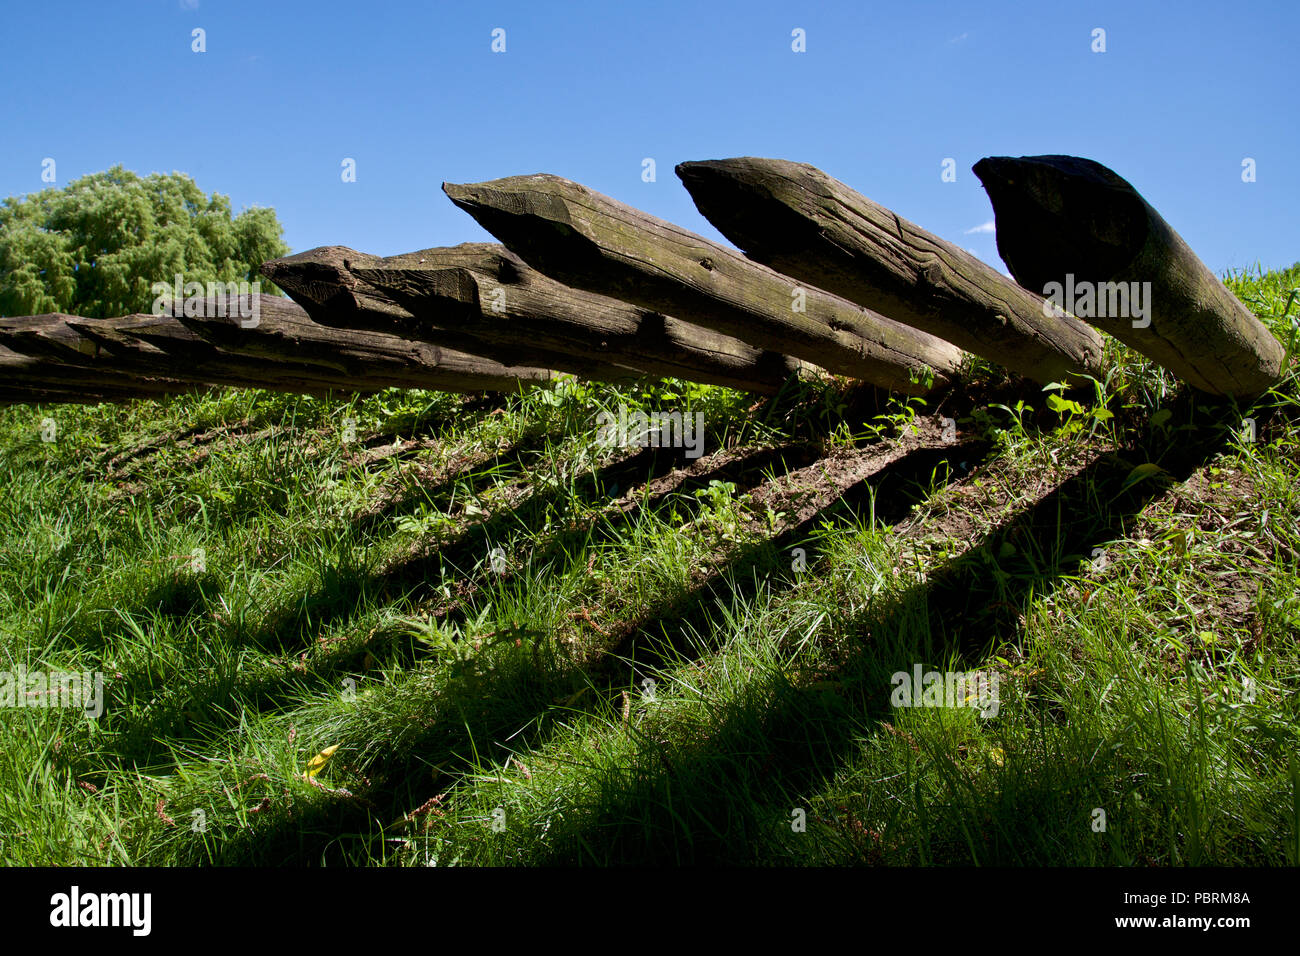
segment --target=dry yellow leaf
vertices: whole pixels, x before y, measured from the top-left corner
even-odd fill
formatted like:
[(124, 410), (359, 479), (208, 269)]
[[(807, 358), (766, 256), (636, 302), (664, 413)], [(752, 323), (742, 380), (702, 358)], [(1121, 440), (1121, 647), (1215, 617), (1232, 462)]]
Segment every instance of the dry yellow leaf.
[(332, 745), (319, 753), (309, 761), (304, 777), (309, 778), (315, 777), (338, 749), (339, 745)]

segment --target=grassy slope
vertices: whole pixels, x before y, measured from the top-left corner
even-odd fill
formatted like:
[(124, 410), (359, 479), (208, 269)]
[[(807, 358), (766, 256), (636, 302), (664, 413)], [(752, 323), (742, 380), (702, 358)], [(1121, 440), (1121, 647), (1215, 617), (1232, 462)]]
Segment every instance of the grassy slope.
[[(1300, 864), (1300, 785), (1296, 765), (1300, 393), (1294, 375), (1251, 410), (1214, 408), (1181, 392), (1158, 370), (1115, 345), (1115, 374), (1075, 411), (1049, 411), (1047, 394), (974, 367), (970, 386), (935, 409), (817, 385), (760, 406), (738, 393), (671, 382), (644, 392), (578, 385), (495, 401), (397, 392), (348, 403), (239, 391), (123, 406), (0, 409), (0, 667), (105, 672), (107, 707), (98, 721), (60, 709), (0, 709), (0, 860), (8, 864), (729, 862), (733, 863)], [(595, 443), (594, 411), (620, 404), (705, 411), (709, 453), (693, 462), (669, 450), (604, 450)], [(969, 708), (891, 708), (892, 673), (927, 669), (984, 670), (1001, 678), (1000, 712), (986, 720)], [(1300, 269), (1229, 278), (1230, 286), (1285, 340), (1287, 291), (1300, 282)], [(338, 746), (315, 777), (303, 776), (314, 754)], [(945, 442), (940, 416), (958, 420), (957, 443)], [(1236, 428), (1247, 413), (1257, 421), (1254, 443)], [(45, 417), (57, 423), (56, 442), (39, 439)]]

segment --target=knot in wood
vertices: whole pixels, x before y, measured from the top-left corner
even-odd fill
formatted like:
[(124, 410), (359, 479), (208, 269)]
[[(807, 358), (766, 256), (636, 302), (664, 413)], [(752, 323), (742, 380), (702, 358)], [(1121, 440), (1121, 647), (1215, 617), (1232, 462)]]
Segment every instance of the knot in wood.
[(937, 261), (930, 261), (921, 266), (917, 274), (918, 283), (923, 286), (936, 287), (940, 284), (942, 277), (942, 267)]
[(706, 257), (700, 260), (700, 265), (707, 270), (713, 271), (714, 267), (713, 259)]

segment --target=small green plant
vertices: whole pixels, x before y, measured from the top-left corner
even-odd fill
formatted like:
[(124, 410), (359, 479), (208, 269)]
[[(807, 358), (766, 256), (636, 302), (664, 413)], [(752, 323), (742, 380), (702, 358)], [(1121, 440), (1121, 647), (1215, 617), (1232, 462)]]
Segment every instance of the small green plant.
[(903, 436), (910, 430), (915, 431), (915, 422), (919, 413), (926, 405), (925, 400), (919, 396), (902, 397), (895, 395), (891, 395), (888, 406), (890, 410), (873, 417), (872, 421), (881, 423), (877, 425), (867, 425), (868, 432), (878, 439), (894, 436)]
[(1060, 393), (1065, 391), (1069, 387), (1063, 383), (1057, 382), (1045, 386), (1043, 391), (1047, 393), (1046, 403), (1049, 409), (1059, 415), (1064, 416), (1060, 431), (1062, 435), (1067, 437), (1072, 436), (1080, 432), (1083, 426), (1081, 419), (1084, 412), (1082, 405), (1076, 401), (1064, 398)]
[(707, 487), (699, 489), (694, 492), (694, 496), (701, 499), (707, 499), (709, 505), (713, 511), (720, 511), (730, 507), (736, 488), (735, 482), (725, 482), (715, 479), (710, 481)]
[(696, 490), (693, 495), (706, 504), (708, 509), (701, 516), (706, 523), (718, 529), (724, 540), (735, 540), (738, 536), (740, 521), (735, 495), (736, 487), (735, 482), (725, 482), (715, 479), (710, 481), (707, 487)]
[(1114, 418), (1114, 414), (1106, 407), (1105, 384), (1094, 377), (1088, 376), (1093, 383), (1095, 395), (1093, 404), (1087, 409), (1078, 401), (1065, 398), (1063, 394), (1069, 387), (1064, 383), (1058, 382), (1050, 383), (1042, 389), (1047, 393), (1046, 402), (1048, 409), (1065, 417), (1058, 431), (1066, 438), (1080, 434), (1086, 426), (1089, 438), (1093, 437), (1099, 428), (1110, 428), (1106, 425)]
[(765, 508), (764, 516), (766, 521), (768, 534), (775, 535), (782, 521), (786, 518), (788, 513), (784, 511), (778, 511), (774, 509), (770, 505)]
[(1013, 408), (1003, 404), (991, 403), (990, 408), (1005, 412), (1010, 419), (1009, 423), (999, 430), (1013, 439), (1025, 440), (1029, 437), (1024, 421), (1026, 414), (1032, 415), (1034, 408), (1022, 400), (1018, 400)]
[(930, 391), (933, 387), (935, 379), (935, 372), (933, 368), (925, 366), (923, 370), (918, 372), (915, 368), (909, 370), (909, 381), (914, 384), (922, 384), (924, 387), (924, 391)]
[(447, 670), (448, 676), (474, 681), (483, 678), (494, 669), (493, 663), (484, 657), (483, 651), (494, 646), (520, 643), (523, 631), (517, 628), (499, 629), (493, 626), (492, 615), (493, 608), (490, 603), (483, 606), (476, 615), (466, 618), (463, 624), (452, 620), (437, 620), (432, 617), (404, 617), (397, 621), (402, 630), (426, 647)]
[(417, 389), (405, 390), (391, 389), (383, 392), (375, 404), (375, 411), (382, 429), (391, 434), (408, 434), (431, 422), (453, 415), (460, 398), (451, 392), (434, 392)]
[(397, 520), (396, 527), (399, 532), (421, 537), (452, 529), (456, 526), (456, 521), (448, 515), (431, 510), (422, 502), (419, 508), (419, 514), (403, 516)]

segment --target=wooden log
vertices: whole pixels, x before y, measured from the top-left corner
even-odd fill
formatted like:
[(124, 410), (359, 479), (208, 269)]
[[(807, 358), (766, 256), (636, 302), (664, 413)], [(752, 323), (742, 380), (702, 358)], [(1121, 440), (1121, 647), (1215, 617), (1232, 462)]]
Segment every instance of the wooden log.
[[(78, 359), (70, 341), (77, 337), (58, 327), (63, 319), (76, 317), (57, 315), (0, 319), (0, 343), (7, 342), (15, 348), (0, 344), (0, 382), (6, 390), (5, 404), (34, 403), (38, 401), (91, 404), (160, 397), (201, 389), (194, 382), (159, 376), (159, 366), (137, 371), (88, 366), (84, 359)], [(51, 329), (51, 337), (45, 338), (37, 330), (43, 327)]]
[(948, 384), (963, 356), (955, 346), (752, 262), (732, 250), (565, 179), (547, 174), (506, 178), (472, 185), (443, 184), (444, 192), (528, 264), (566, 285), (619, 299), (733, 336), (757, 348), (789, 354), (831, 371), (909, 394), (923, 394), (930, 371), (936, 388)]
[(521, 385), (548, 382), (555, 376), (548, 368), (510, 363), (396, 335), (333, 327), (315, 322), (301, 306), (281, 297), (261, 296), (260, 322), (255, 329), (244, 328), (238, 320), (184, 316), (179, 321), (206, 341), (238, 355), (258, 355), (278, 361), (290, 359), (326, 368), (338, 382), (364, 381), (369, 388), (397, 387), (452, 391), (516, 391)]
[(1078, 373), (1100, 374), (1103, 350), (1102, 337), (1073, 317), (1045, 317), (1042, 298), (1024, 289), (966, 251), (889, 211), (814, 166), (784, 160), (745, 157), (678, 164), (676, 171), (701, 213), (753, 260), (937, 336), (1038, 382), (1060, 381)]
[(71, 404), (84, 404), (91, 405), (120, 403), (138, 398), (138, 396), (112, 397), (101, 394), (66, 390), (62, 391), (46, 389), (25, 389), (18, 387), (0, 386), (0, 406), (24, 405)]
[(396, 335), (410, 334), (412, 316), (406, 310), (388, 297), (361, 282), (348, 271), (344, 264), (347, 259), (359, 261), (366, 256), (346, 246), (322, 246), (297, 254), (264, 262), (259, 270), (282, 289), (317, 322), (324, 325)]
[(610, 298), (573, 289), (547, 277), (499, 244), (468, 243), (450, 248), (439, 248), (375, 260), (346, 261), (349, 272), (401, 304), (420, 322), (465, 329), (493, 344), (524, 340), (558, 356), (549, 363), (558, 370), (584, 375), (592, 357), (636, 371), (647, 378), (672, 377), (773, 395), (806, 365), (788, 356), (754, 348), (734, 338)]
[(316, 395), (371, 392), (390, 387), (417, 388), (452, 391), (501, 391), (550, 381), (550, 370), (511, 366), (391, 335), (331, 328), (314, 323), (299, 306), (279, 297), (259, 296), (257, 325), (246, 329), (233, 311), (211, 316), (158, 316), (138, 314), (112, 319), (93, 319), (59, 314), (0, 319), (0, 344), (29, 359), (18, 379), (23, 387), (57, 391), (73, 385), (98, 393), (111, 386), (115, 394), (145, 397), (193, 388), (197, 384), (263, 388)]
[(353, 375), (344, 383), (338, 370), (288, 358), (269, 358), (257, 351), (233, 352), (215, 346), (178, 321), (168, 316), (134, 315), (112, 320), (69, 320), (68, 325), (87, 340), (101, 347), (104, 361), (116, 367), (142, 367), (151, 363), (184, 369), (182, 374), (211, 385), (250, 388), (259, 388), (321, 397), (344, 394), (367, 394), (386, 387), (374, 384), (367, 374)]
[(1196, 388), (1214, 394), (1250, 399), (1268, 389), (1281, 377), (1285, 350), (1269, 331), (1233, 296), (1131, 184), (1098, 162), (1071, 156), (985, 157), (973, 169), (986, 188), (996, 214), (998, 250), (1019, 283), (1044, 293), (1089, 321), (1160, 364)]
[(264, 263), (260, 270), (279, 285), (320, 324), (338, 328), (370, 330), (483, 357), (507, 365), (534, 366), (558, 369), (596, 380), (629, 383), (645, 378), (644, 373), (606, 361), (590, 353), (554, 352), (518, 335), (507, 339), (488, 340), (462, 324), (448, 325), (418, 320), (382, 290), (358, 279), (345, 265), (345, 261), (359, 267), (377, 264), (381, 259), (343, 246), (326, 246)]

